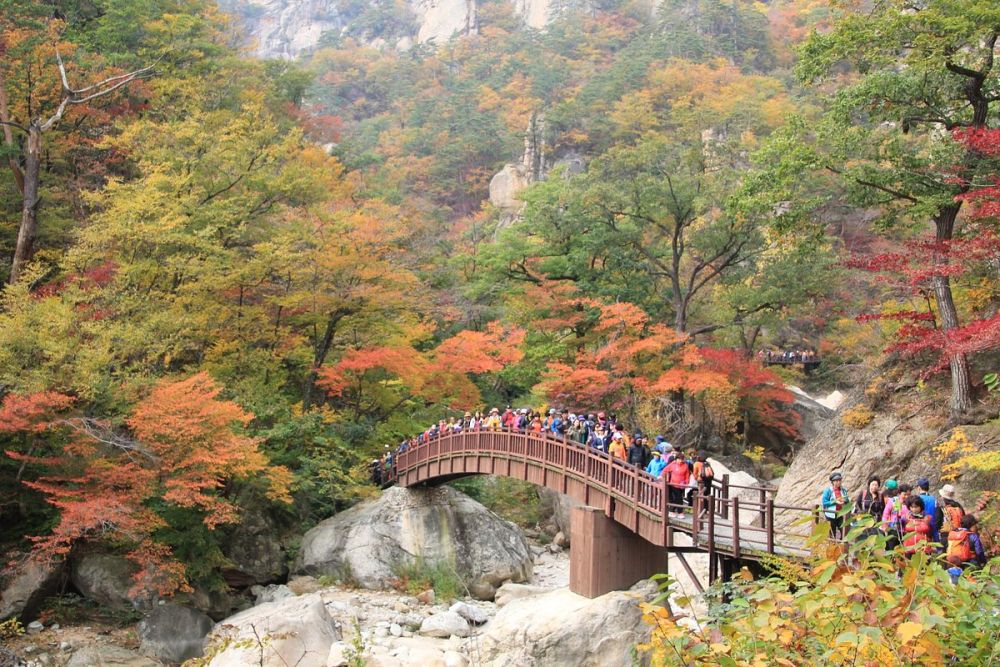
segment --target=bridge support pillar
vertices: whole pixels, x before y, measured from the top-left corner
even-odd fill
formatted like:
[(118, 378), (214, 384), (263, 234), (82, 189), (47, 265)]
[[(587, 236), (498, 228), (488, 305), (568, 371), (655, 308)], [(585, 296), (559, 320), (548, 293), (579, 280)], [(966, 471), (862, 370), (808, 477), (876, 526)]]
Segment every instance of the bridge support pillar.
[(652, 544), (605, 515), (603, 509), (584, 506), (573, 508), (571, 513), (570, 590), (585, 597), (594, 598), (614, 590), (626, 590), (639, 581), (657, 573), (667, 571), (667, 553), (665, 549)]

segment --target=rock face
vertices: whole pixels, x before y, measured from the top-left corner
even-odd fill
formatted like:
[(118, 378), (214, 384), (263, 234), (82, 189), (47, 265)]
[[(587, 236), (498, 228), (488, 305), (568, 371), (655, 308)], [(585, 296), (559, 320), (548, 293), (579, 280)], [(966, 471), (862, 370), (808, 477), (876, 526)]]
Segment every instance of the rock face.
[(243, 30), (245, 41), (252, 44), (255, 55), (262, 58), (275, 58), (290, 59), (315, 46), (324, 32), (342, 30), (344, 23), (339, 13), (337, 0), (219, 0), (220, 9), (233, 15)]
[(514, 5), (516, 13), (520, 16), (526, 26), (535, 29), (539, 29), (544, 28), (552, 17), (552, 0), (515, 0)]
[(456, 35), (473, 34), (477, 32), (476, 4), (474, 0), (409, 0), (411, 9), (416, 16), (420, 26), (416, 37), (418, 42), (422, 43), (429, 42), (441, 44)]
[(213, 620), (200, 611), (174, 604), (157, 605), (153, 610), (138, 626), (141, 653), (170, 662), (182, 662), (202, 655), (204, 639), (213, 626)]
[(87, 553), (75, 559), (71, 566), (71, 580), (75, 588), (85, 597), (107, 607), (126, 608), (134, 605), (134, 600), (129, 591), (135, 583), (131, 577), (136, 568), (126, 559), (116, 555), (97, 553)]
[(215, 626), (209, 639), (210, 645), (224, 648), (211, 659), (208, 667), (241, 667), (252, 664), (262, 667), (284, 667), (291, 664), (300, 667), (325, 667), (333, 643), (341, 639), (341, 633), (325, 606), (322, 598), (318, 593), (257, 606), (224, 620)]
[(360, 504), (319, 524), (304, 536), (296, 571), (303, 574), (341, 576), (348, 575), (364, 587), (377, 588), (387, 586), (401, 565), (420, 559), (429, 564), (443, 562), (452, 564), (456, 572), (477, 597), (492, 599), (497, 586), (508, 580), (518, 582), (526, 580), (531, 574), (532, 559), (528, 544), (518, 528), (500, 518), (472, 499), (449, 487), (422, 489), (406, 489), (394, 487), (384, 491), (380, 497)]
[(9, 578), (0, 592), (0, 620), (12, 616), (21, 616), (24, 621), (32, 620), (45, 598), (57, 592), (62, 580), (64, 569), (62, 562), (41, 563), (30, 561)]
[(528, 176), (522, 165), (508, 164), (491, 179), (489, 186), (489, 192), (490, 202), (496, 207), (508, 211), (517, 211), (523, 206), (523, 202), (516, 199), (516, 195), (530, 184)]
[(532, 667), (547, 665), (572, 665), (582, 667), (608, 667), (632, 665), (631, 650), (634, 645), (648, 638), (649, 628), (642, 621), (637, 598), (647, 598), (655, 593), (655, 587), (647, 581), (633, 587), (633, 592), (613, 592), (594, 599), (584, 598), (564, 589), (514, 600), (504, 606), (486, 627), (485, 634), (479, 638), (483, 665), (490, 667), (513, 665)]
[(287, 574), (284, 551), (278, 539), (279, 529), (270, 519), (259, 513), (249, 512), (244, 514), (241, 524), (227, 537), (223, 551), (233, 565), (222, 573), (231, 586), (242, 587), (254, 584), (265, 584), (282, 580)]

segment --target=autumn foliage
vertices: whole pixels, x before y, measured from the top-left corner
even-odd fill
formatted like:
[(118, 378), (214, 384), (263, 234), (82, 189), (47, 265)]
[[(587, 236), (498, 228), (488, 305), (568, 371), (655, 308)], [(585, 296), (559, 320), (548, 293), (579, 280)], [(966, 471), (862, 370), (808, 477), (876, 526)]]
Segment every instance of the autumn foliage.
[(73, 401), (68, 397), (46, 393), (24, 397), (8, 394), (0, 409), (2, 432), (38, 435), (47, 429), (50, 441), (37, 444), (53, 453), (38, 457), (30, 452), (6, 451), (8, 458), (30, 465), (37, 473), (23, 481), (25, 486), (43, 495), (58, 512), (58, 521), (50, 533), (33, 538), (35, 559), (64, 557), (82, 542), (99, 542), (124, 547), (141, 568), (136, 577), (138, 588), (166, 593), (185, 587), (184, 566), (172, 560), (169, 547), (157, 541), (155, 532), (167, 524), (150, 503), (154, 501), (197, 511), (208, 528), (238, 521), (238, 508), (225, 491), (226, 484), (259, 476), (267, 482), (266, 494), (275, 501), (288, 502), (289, 471), (272, 465), (258, 447), (259, 441), (240, 432), (253, 417), (233, 402), (218, 398), (222, 390), (204, 371), (181, 381), (162, 380), (136, 407), (127, 422), (130, 432), (124, 435), (106, 424), (95, 423), (79, 416), (61, 415)]

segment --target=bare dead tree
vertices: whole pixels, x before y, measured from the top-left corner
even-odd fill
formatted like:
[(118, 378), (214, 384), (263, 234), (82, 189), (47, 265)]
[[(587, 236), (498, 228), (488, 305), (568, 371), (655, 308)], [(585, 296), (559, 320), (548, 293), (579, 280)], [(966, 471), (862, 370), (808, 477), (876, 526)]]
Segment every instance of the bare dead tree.
[[(97, 83), (81, 88), (74, 88), (70, 85), (63, 60), (57, 49), (56, 56), (62, 91), (62, 99), (55, 112), (46, 118), (39, 114), (23, 123), (10, 120), (5, 92), (0, 95), (0, 123), (4, 128), (4, 142), (13, 146), (12, 128), (26, 135), (23, 166), (11, 163), (15, 178), (22, 193), (22, 214), (10, 276), (10, 283), (16, 282), (33, 255), (38, 226), (39, 191), (43, 136), (60, 122), (70, 106), (86, 104), (98, 98), (109, 95), (152, 72), (152, 66), (109, 77)], [(0, 79), (0, 91), (5, 83)]]

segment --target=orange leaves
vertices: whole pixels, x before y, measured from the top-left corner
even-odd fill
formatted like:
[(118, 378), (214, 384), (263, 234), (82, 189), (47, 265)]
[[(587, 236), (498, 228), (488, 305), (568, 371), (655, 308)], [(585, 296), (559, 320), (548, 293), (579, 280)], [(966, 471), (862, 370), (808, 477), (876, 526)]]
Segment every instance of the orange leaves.
[(433, 351), (434, 362), (454, 372), (477, 374), (502, 370), (505, 366), (516, 363), (523, 358), (523, 352), (520, 348), (525, 338), (525, 330), (518, 328), (507, 329), (497, 322), (491, 322), (485, 332), (463, 331), (444, 341)]
[[(269, 462), (257, 446), (258, 440), (237, 432), (236, 427), (245, 426), (254, 417), (232, 402), (218, 399), (221, 390), (206, 373), (202, 372), (180, 382), (161, 382), (136, 409), (128, 422), (138, 438), (160, 459), (159, 468), (164, 484), (164, 499), (183, 507), (195, 507), (205, 512), (204, 523), (210, 527), (236, 520), (237, 506), (217, 493), (227, 479), (267, 472)], [(278, 497), (284, 494), (283, 489), (276, 489)], [(272, 481), (288, 480), (283, 475)]]
[(36, 433), (44, 431), (50, 427), (51, 421), (55, 414), (68, 408), (74, 402), (73, 398), (56, 392), (46, 391), (26, 395), (10, 394), (5, 397), (0, 407), (0, 433), (6, 432), (10, 433), (23, 431)]
[(348, 350), (337, 364), (319, 369), (317, 384), (332, 396), (340, 396), (370, 371), (378, 370), (398, 379), (411, 394), (458, 407), (471, 407), (479, 401), (479, 391), (467, 376), (499, 371), (522, 360), (523, 352), (520, 348), (525, 338), (525, 330), (515, 327), (506, 327), (494, 321), (488, 325), (485, 331), (462, 331), (444, 341), (432, 351), (423, 354), (408, 345), (382, 346)]
[[(240, 432), (253, 417), (234, 402), (220, 399), (222, 389), (204, 371), (181, 381), (161, 381), (134, 410), (128, 423), (137, 441), (120, 434), (105, 435), (99, 431), (75, 428), (71, 439), (56, 456), (32, 457), (9, 452), (8, 456), (46, 469), (46, 473), (23, 482), (26, 486), (42, 494), (59, 512), (59, 521), (49, 534), (34, 538), (36, 559), (67, 554), (79, 540), (104, 540), (135, 549), (130, 556), (147, 570), (140, 573), (140, 584), (166, 593), (184, 587), (183, 565), (173, 562), (168, 548), (153, 541), (154, 532), (166, 524), (149, 503), (155, 499), (201, 511), (208, 528), (236, 520), (238, 507), (223, 494), (228, 480), (261, 476), (268, 481), (267, 496), (274, 501), (289, 502), (290, 470), (270, 464), (258, 447), (258, 440)], [(51, 392), (24, 397), (8, 396), (3, 405), (5, 431), (39, 432), (47, 426), (46, 416), (70, 406), (73, 399)]]

